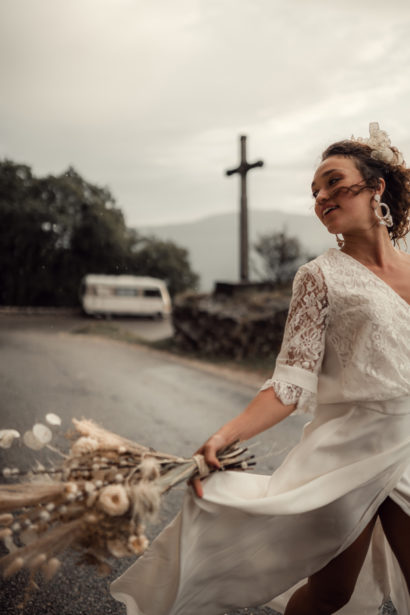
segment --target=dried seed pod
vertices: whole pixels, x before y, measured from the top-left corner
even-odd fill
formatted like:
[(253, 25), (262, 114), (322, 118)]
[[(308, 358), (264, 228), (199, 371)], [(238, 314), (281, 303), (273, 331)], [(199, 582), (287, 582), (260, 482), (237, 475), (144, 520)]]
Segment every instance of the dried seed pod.
[(37, 555), (29, 562), (28, 567), (32, 570), (33, 570), (40, 567), (41, 566), (47, 561), (47, 557), (45, 553), (41, 553)]
[(38, 516), (40, 520), (45, 522), (49, 521), (51, 517), (49, 512), (45, 510), (42, 510), (39, 514)]
[(21, 540), (24, 545), (28, 545), (34, 543), (37, 539), (38, 541), (38, 535), (36, 531), (35, 526), (33, 526), (33, 527), (26, 530), (23, 530), (19, 535), (20, 540)]
[(57, 572), (61, 565), (61, 562), (56, 558), (52, 558), (46, 562), (42, 567), (41, 570), (46, 581), (49, 581), (54, 575)]
[(12, 530), (9, 528), (3, 528), (5, 529), (0, 529), (0, 540), (2, 540), (12, 535)]
[(12, 524), (14, 519), (13, 515), (9, 513), (3, 513), (5, 514), (0, 514), (0, 525), (3, 526), (8, 526)]
[(56, 426), (60, 426), (62, 422), (60, 417), (56, 414), (54, 413), (48, 413), (45, 417), (46, 421), (51, 425)]
[(6, 548), (9, 552), (10, 553), (16, 552), (18, 549), (17, 545), (14, 543), (12, 535), (5, 535), (3, 538), (3, 542)]
[(119, 539), (113, 539), (111, 540), (107, 540), (107, 547), (111, 555), (117, 558), (126, 557), (131, 555), (131, 553), (126, 544), (125, 544)]
[(51, 442), (52, 438), (52, 433), (50, 429), (45, 425), (41, 423), (37, 423), (33, 426), (32, 431), (33, 435), (43, 446)]
[(96, 487), (94, 483), (90, 481), (86, 481), (84, 484), (84, 491), (87, 493), (91, 493), (95, 492)]
[(128, 540), (128, 548), (134, 553), (138, 555), (142, 553), (148, 548), (149, 542), (145, 535), (141, 534), (142, 535), (131, 535)]
[(116, 516), (124, 514), (129, 509), (129, 500), (125, 489), (120, 485), (109, 485), (101, 490), (99, 497), (99, 504), (104, 512), (111, 516)]
[(68, 482), (65, 486), (65, 490), (67, 494), (76, 494), (78, 491), (78, 485), (74, 482), (70, 481), (72, 482)]
[(36, 438), (31, 430), (24, 432), (23, 439), (23, 441), (25, 445), (29, 448), (33, 450), (39, 450), (43, 448), (44, 444)]
[(2, 429), (4, 430), (0, 430), (0, 448), (2, 448), (6, 449), (10, 448), (14, 440), (15, 439), (20, 437), (20, 433), (16, 430), (12, 429)]
[(85, 503), (88, 508), (91, 508), (94, 504), (97, 499), (98, 496), (96, 492), (92, 493), (86, 498)]
[(10, 564), (6, 567), (3, 573), (3, 578), (7, 578), (15, 574), (24, 567), (24, 559), (19, 556), (14, 558)]

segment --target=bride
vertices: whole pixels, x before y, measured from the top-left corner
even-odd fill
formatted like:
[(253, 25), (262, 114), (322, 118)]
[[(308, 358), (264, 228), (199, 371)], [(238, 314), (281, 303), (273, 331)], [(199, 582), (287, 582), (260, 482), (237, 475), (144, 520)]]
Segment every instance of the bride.
[(111, 585), (113, 596), (127, 604), (128, 615), (214, 615), (226, 613), (229, 609), (267, 604), (284, 611), (285, 615), (372, 614), (390, 594), (400, 615), (410, 614), (410, 256), (394, 246), (409, 230), (410, 196), (410, 174), (400, 153), (374, 122), (368, 139), (353, 139), (336, 143), (327, 148), (311, 183), (316, 215), (330, 233), (335, 234), (338, 246), (301, 267), (295, 277), (292, 298), (282, 345), (273, 374), (247, 408), (208, 439), (199, 450), (208, 466), (218, 467), (216, 452), (236, 440), (245, 440), (277, 424), (297, 409), (313, 413), (300, 441), (271, 477), (231, 472), (216, 473), (204, 480), (196, 479), (184, 502), (182, 512), (160, 535), (146, 554)]

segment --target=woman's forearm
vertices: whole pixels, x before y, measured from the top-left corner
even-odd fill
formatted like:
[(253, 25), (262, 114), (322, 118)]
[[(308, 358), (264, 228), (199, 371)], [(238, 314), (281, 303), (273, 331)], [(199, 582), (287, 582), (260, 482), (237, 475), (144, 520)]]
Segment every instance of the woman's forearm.
[[(246, 440), (269, 428), (278, 423), (289, 415), (295, 408), (295, 404), (289, 405), (284, 405), (275, 395), (273, 388), (259, 392), (242, 413), (227, 423), (208, 439), (197, 452), (203, 455), (208, 466), (219, 468), (220, 463), (217, 457), (218, 452), (230, 444), (238, 440)], [(192, 479), (191, 483), (197, 496), (202, 497), (203, 493), (201, 482), (199, 477)]]
[(226, 444), (239, 440), (246, 440), (271, 427), (283, 420), (295, 409), (295, 404), (289, 405), (284, 405), (276, 396), (272, 387), (268, 389), (260, 392), (250, 403), (243, 412), (220, 428), (215, 435), (221, 436)]

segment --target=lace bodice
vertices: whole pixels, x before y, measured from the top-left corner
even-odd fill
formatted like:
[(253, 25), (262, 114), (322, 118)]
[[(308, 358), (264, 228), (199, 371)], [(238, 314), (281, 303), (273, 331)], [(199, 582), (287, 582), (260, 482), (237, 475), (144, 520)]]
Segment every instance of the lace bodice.
[(410, 394), (410, 306), (392, 289), (372, 272), (353, 258), (335, 249), (330, 249), (323, 255), (301, 267), (295, 277), (292, 297), (282, 345), (272, 378), (264, 383), (262, 390), (272, 386), (280, 400), (286, 404), (296, 404), (299, 410), (314, 411), (316, 403), (335, 403), (348, 400), (383, 400)]

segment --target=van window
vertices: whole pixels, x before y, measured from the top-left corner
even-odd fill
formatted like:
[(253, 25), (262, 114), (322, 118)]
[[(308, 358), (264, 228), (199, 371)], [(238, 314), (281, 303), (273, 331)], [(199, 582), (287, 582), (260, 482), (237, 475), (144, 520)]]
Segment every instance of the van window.
[(139, 294), (139, 289), (135, 288), (119, 287), (114, 289), (114, 295), (119, 296), (124, 296), (131, 297), (138, 296)]
[(155, 288), (150, 289), (148, 288), (143, 290), (143, 296), (146, 297), (152, 297), (161, 298), (162, 296), (160, 290)]
[(105, 296), (103, 297), (109, 296), (113, 294), (113, 289), (106, 286), (100, 286), (96, 288), (96, 294), (100, 296)]

